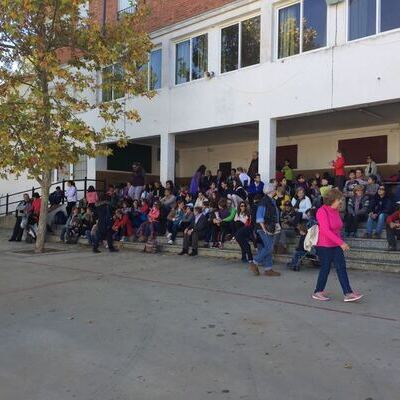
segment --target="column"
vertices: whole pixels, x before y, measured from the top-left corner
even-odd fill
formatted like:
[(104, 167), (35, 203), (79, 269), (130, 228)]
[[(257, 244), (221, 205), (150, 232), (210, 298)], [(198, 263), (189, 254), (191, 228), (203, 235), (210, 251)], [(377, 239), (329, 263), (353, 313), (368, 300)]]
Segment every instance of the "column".
[(167, 180), (173, 180), (174, 182), (175, 176), (175, 135), (170, 133), (163, 133), (160, 137), (161, 146), (160, 149), (160, 182), (164, 185)]
[(259, 152), (259, 172), (261, 175), (262, 180), (266, 183), (272, 178), (275, 178), (276, 170), (276, 120), (272, 119), (260, 119), (259, 122), (259, 140), (258, 144)]

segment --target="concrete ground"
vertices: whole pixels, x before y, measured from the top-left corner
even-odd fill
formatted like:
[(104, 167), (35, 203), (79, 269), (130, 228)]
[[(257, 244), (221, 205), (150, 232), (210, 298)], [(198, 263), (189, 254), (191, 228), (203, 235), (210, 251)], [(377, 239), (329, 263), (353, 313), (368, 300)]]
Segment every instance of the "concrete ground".
[(366, 295), (361, 304), (344, 304), (335, 275), (331, 275), (328, 285), (334, 299), (328, 303), (317, 303), (310, 298), (317, 272), (309, 268), (297, 273), (277, 267), (283, 274), (280, 278), (252, 277), (239, 262), (165, 255), (150, 255), (124, 250), (116, 254), (93, 254), (86, 248), (52, 244), (47, 246), (62, 251), (41, 255), (15, 253), (32, 247), (23, 243), (9, 244), (1, 234), (0, 247), (0, 400), (205, 400), (209, 399), (292, 400), (400, 400), (400, 275), (351, 271), (351, 284)]

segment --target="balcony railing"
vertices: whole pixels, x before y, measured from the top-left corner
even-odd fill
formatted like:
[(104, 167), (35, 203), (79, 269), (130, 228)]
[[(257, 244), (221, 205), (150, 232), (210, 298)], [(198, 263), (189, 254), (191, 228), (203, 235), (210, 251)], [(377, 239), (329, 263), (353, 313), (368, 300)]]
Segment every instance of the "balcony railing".
[(131, 6), (130, 6), (118, 11), (117, 14), (117, 19), (120, 20), (124, 15), (131, 14), (135, 13), (137, 8), (137, 5), (133, 5)]

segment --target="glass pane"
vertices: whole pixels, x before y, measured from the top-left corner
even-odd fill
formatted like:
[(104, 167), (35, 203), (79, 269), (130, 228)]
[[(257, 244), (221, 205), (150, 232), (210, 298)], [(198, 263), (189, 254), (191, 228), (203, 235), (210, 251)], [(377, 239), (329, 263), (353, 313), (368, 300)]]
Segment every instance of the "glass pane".
[(119, 64), (115, 64), (114, 67), (114, 80), (113, 89), (114, 100), (119, 98), (124, 97), (124, 91), (122, 85), (123, 87), (124, 81), (124, 74), (123, 67)]
[(120, 11), (132, 6), (132, 0), (118, 0), (118, 11)]
[(278, 58), (287, 57), (299, 53), (300, 33), (300, 3), (279, 10), (279, 21), (278, 52)]
[(242, 22), (241, 33), (242, 37), (241, 42), (241, 67), (244, 67), (260, 63), (260, 16), (258, 16)]
[(183, 42), (176, 45), (176, 84), (179, 84), (187, 82), (190, 80), (190, 40)]
[(76, 180), (80, 179), (84, 179), (87, 175), (87, 156), (81, 156), (83, 155), (79, 156), (79, 160), (74, 164), (73, 169), (73, 178)]
[(327, 46), (326, 45), (327, 19), (327, 7), (326, 0), (304, 0), (303, 7), (303, 51), (307, 51)]
[(372, 35), (376, 33), (376, 0), (349, 0), (349, 35), (348, 39), (353, 40), (364, 37)]
[(102, 69), (102, 101), (104, 102), (111, 101), (112, 99), (112, 73), (113, 69), (112, 66), (110, 66)]
[(192, 39), (192, 80), (200, 79), (204, 77), (204, 73), (208, 70), (208, 34), (203, 35), (199, 36)]
[(381, 30), (382, 32), (400, 27), (400, 0), (381, 0)]
[(236, 24), (222, 29), (221, 34), (221, 73), (222, 73), (238, 69), (238, 58), (239, 54), (238, 50), (239, 42), (239, 26), (240, 25)]
[(160, 48), (159, 50), (151, 51), (150, 64), (150, 90), (160, 89), (161, 87), (162, 62), (162, 52)]

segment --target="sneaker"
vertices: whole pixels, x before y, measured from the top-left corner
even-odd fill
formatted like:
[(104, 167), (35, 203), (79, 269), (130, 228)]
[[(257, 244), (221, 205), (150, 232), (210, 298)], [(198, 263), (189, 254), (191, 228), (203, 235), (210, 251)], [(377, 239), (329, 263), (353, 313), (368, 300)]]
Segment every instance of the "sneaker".
[(167, 241), (169, 242), (166, 242), (170, 245), (173, 245), (175, 243), (171, 240), (171, 239)]
[(219, 242), (217, 247), (221, 250), (223, 250), (224, 246), (222, 242)]
[(359, 293), (353, 292), (354, 293), (350, 293), (344, 296), (344, 302), (355, 302), (359, 300), (363, 297), (363, 295)]
[(263, 275), (266, 276), (272, 277), (276, 277), (281, 276), (281, 273), (273, 270), (271, 269), (264, 271)]
[(167, 236), (166, 234), (167, 239), (171, 239), (172, 235), (172, 233), (167, 233)]
[(126, 237), (122, 237), (120, 240), (120, 242), (128, 242), (128, 238)]
[(329, 301), (330, 299), (330, 298), (326, 296), (324, 292), (317, 292), (312, 294), (312, 298), (315, 300), (324, 301)]
[(249, 264), (249, 271), (253, 273), (253, 275), (257, 276), (261, 275), (260, 274), (259, 270), (256, 264), (252, 262), (250, 263)]

